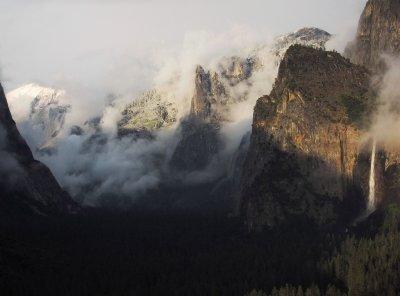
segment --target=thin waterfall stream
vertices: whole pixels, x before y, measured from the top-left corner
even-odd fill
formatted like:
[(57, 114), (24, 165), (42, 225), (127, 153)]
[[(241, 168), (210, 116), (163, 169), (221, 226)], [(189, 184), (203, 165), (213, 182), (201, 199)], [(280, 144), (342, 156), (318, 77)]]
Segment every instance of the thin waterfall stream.
[(370, 175), (369, 178), (369, 188), (368, 205), (367, 210), (372, 213), (375, 209), (376, 202), (375, 197), (376, 185), (375, 172), (376, 152), (376, 139), (374, 139), (373, 142), (371, 157)]

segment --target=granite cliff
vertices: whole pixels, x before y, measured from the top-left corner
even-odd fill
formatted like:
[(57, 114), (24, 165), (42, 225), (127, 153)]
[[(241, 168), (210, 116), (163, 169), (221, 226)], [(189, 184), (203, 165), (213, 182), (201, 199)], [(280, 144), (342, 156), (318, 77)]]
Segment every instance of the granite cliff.
[(71, 213), (78, 210), (78, 206), (60, 186), (48, 168), (40, 162), (34, 159), (30, 149), (20, 134), (11, 115), (3, 88), (0, 84), (0, 131), (1, 143), (0, 150), (2, 163), (0, 172), (1, 176), (0, 187), (0, 200), (2, 212), (11, 213), (23, 211), (44, 214)]
[(374, 104), (374, 96), (370, 88), (370, 74), (364, 67), (355, 65), (335, 52), (328, 52), (313, 48), (296, 45), (290, 47), (280, 65), (278, 76), (271, 94), (260, 98), (255, 106), (251, 143), (243, 171), (241, 210), (250, 228), (278, 225), (299, 218), (321, 225), (328, 225), (336, 222), (342, 213), (343, 205), (347, 203), (362, 208), (360, 201), (367, 198), (361, 191), (366, 182), (371, 144), (367, 145), (365, 153), (361, 154), (366, 161), (360, 156), (361, 140), (364, 128), (369, 123), (364, 120)]
[(382, 69), (381, 54), (399, 55), (400, 51), (400, 2), (397, 0), (369, 0), (360, 18), (357, 34), (355, 39), (347, 48), (345, 53), (354, 63), (362, 65), (374, 71)]

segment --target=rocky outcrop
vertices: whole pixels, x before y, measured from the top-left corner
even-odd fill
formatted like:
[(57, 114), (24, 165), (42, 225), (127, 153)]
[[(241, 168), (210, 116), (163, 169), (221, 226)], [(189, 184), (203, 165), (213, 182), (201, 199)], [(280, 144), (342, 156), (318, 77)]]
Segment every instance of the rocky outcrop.
[(201, 66), (197, 66), (195, 74), (195, 88), (191, 103), (191, 108), (190, 115), (199, 119), (207, 121), (219, 121), (218, 109), (227, 103), (227, 94), (224, 86), (220, 80), (216, 72), (205, 72)]
[(297, 219), (305, 219), (318, 225), (334, 223), (338, 215), (338, 207), (346, 200), (359, 193), (360, 187), (355, 175), (362, 175), (357, 172), (360, 144), (362, 133), (363, 118), (373, 101), (369, 86), (369, 72), (363, 67), (354, 65), (338, 54), (308, 47), (297, 45), (290, 47), (281, 63), (274, 87), (270, 95), (260, 98), (255, 107), (251, 142), (244, 168), (242, 183), (241, 211), (251, 228), (267, 226), (271, 227)]
[(219, 64), (219, 72), (223, 78), (227, 80), (230, 86), (234, 86), (243, 81), (247, 80), (252, 76), (254, 72), (258, 71), (262, 66), (260, 59), (257, 54), (252, 55), (246, 58), (242, 58), (237, 56), (222, 59)]
[(139, 98), (130, 104), (126, 106), (122, 113), (122, 118), (118, 123), (118, 136), (124, 136), (133, 135), (141, 137), (150, 137), (153, 132), (163, 128), (169, 127), (176, 122), (178, 110), (174, 103), (166, 98), (166, 95), (156, 90), (153, 90), (146, 92)]
[(360, 19), (356, 38), (347, 48), (345, 53), (353, 62), (364, 66), (374, 71), (382, 68), (381, 54), (386, 53), (386, 54), (397, 55), (400, 53), (400, 2), (397, 0), (369, 0), (367, 3)]
[[(229, 111), (233, 104), (248, 100), (248, 92), (238, 92), (232, 89), (242, 83), (241, 89), (251, 88), (253, 75), (264, 67), (261, 55), (264, 47), (255, 49), (248, 57), (233, 56), (221, 59), (216, 67), (216, 71), (206, 71), (202, 66), (197, 66), (194, 79), (195, 83), (191, 104), (190, 114), (182, 120), (179, 131), (180, 139), (171, 161), (172, 166), (188, 171), (204, 169), (218, 152), (224, 147), (219, 132), (221, 125), (230, 120)], [(272, 47), (268, 49), (279, 62), (289, 46), (295, 44), (303, 44), (317, 48), (323, 48), (331, 36), (328, 32), (315, 28), (303, 28), (293, 33), (282, 36), (277, 39)]]
[(170, 162), (173, 168), (182, 171), (193, 171), (205, 169), (209, 165), (213, 158), (222, 148), (222, 142), (219, 136), (219, 127), (217, 124), (203, 121), (193, 117), (189, 117), (181, 122), (180, 129), (181, 138), (173, 154)]
[(64, 190), (60, 186), (48, 168), (40, 162), (35, 160), (30, 149), (20, 134), (11, 116), (3, 89), (0, 84), (0, 109), (1, 145), (0, 150), (2, 157), (0, 167), (1, 180), (0, 183), (0, 198), (1, 208), (3, 212), (10, 212), (22, 210), (44, 214), (67, 213), (75, 212), (78, 208), (76, 204)]
[(217, 73), (205, 72), (201, 65), (196, 68), (194, 95), (191, 102), (191, 109), (189, 115), (181, 120), (179, 131), (179, 135), (180, 139), (174, 152), (171, 159), (171, 164), (172, 168), (184, 171), (192, 171), (201, 170), (207, 167), (210, 163), (215, 155), (220, 151), (223, 146), (222, 141), (219, 136), (220, 125), (223, 121), (224, 109), (227, 103), (227, 97), (225, 89), (223, 85), (220, 81)]

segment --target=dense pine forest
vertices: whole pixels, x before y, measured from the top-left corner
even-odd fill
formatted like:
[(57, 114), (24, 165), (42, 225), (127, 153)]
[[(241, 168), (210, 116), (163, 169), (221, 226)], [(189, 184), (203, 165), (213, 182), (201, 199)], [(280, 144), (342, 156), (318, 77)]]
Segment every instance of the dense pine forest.
[(304, 220), (304, 225), (288, 225), (276, 232), (249, 233), (240, 220), (180, 213), (169, 214), (134, 212), (122, 214), (108, 211), (95, 211), (82, 216), (71, 216), (55, 218), (40, 218), (12, 219), (3, 215), (1, 226), (0, 255), (0, 288), (3, 295), (293, 295), (395, 295), (399, 293), (400, 236), (399, 229), (400, 208), (393, 205), (386, 210), (375, 214), (359, 225), (341, 232), (325, 231), (310, 227)]

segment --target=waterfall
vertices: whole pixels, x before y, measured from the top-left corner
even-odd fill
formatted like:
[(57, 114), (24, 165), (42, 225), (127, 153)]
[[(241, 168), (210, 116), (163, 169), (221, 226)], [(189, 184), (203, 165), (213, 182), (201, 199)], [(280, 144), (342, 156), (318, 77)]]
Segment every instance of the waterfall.
[(371, 158), (370, 174), (369, 181), (369, 188), (368, 205), (367, 210), (370, 212), (374, 211), (376, 203), (375, 198), (375, 189), (376, 185), (375, 174), (375, 169), (376, 149), (376, 140), (374, 137), (373, 144)]

